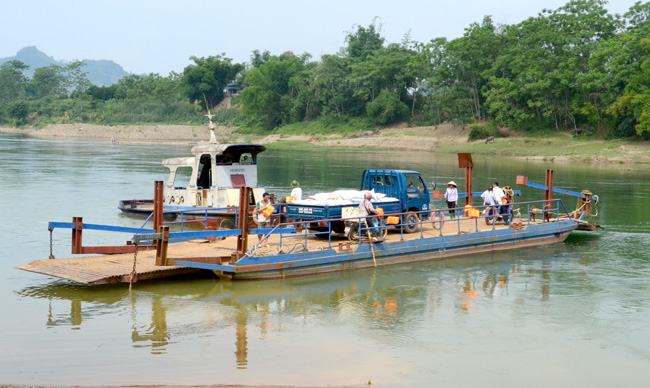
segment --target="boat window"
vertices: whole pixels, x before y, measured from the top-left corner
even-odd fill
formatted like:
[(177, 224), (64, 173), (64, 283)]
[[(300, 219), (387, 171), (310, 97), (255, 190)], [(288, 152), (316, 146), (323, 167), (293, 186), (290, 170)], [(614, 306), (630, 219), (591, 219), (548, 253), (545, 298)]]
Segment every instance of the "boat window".
[(187, 186), (190, 181), (191, 176), (192, 172), (192, 167), (188, 166), (177, 167), (174, 178), (174, 182), (173, 184), (176, 189), (183, 189)]
[[(219, 165), (231, 165), (233, 162), (233, 155), (227, 151), (224, 151), (223, 154), (219, 155), (216, 160), (218, 166)], [(203, 159), (202, 162), (203, 164)]]
[(240, 162), (239, 163), (243, 165), (247, 165), (254, 164), (253, 158), (251, 153), (243, 153), (240, 158)]

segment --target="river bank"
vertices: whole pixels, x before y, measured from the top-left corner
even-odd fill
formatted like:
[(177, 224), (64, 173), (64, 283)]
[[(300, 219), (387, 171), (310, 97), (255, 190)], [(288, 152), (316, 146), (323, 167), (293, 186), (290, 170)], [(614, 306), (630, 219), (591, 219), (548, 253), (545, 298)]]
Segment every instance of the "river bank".
[[(216, 131), (218, 141), (224, 143), (256, 142), (275, 148), (306, 148), (321, 147), (335, 149), (362, 148), (371, 149), (387, 149), (411, 151), (435, 151), (441, 153), (469, 152), (478, 155), (491, 155), (529, 160), (551, 161), (561, 163), (572, 162), (619, 163), (650, 163), (650, 142), (634, 141), (624, 139), (604, 140), (586, 137), (573, 138), (570, 134), (560, 133), (542, 137), (528, 136), (520, 133), (510, 132), (507, 137), (500, 137), (489, 143), (482, 140), (467, 142), (469, 129), (446, 124), (438, 126), (416, 127), (396, 126), (375, 131), (356, 134), (297, 135), (272, 134), (267, 136), (236, 133), (236, 128), (219, 126)], [(38, 138), (75, 139), (120, 144), (152, 144), (185, 145), (209, 140), (208, 130), (201, 126), (177, 125), (155, 125), (109, 126), (86, 124), (53, 124), (40, 128), (0, 128), (0, 132), (24, 134)]]

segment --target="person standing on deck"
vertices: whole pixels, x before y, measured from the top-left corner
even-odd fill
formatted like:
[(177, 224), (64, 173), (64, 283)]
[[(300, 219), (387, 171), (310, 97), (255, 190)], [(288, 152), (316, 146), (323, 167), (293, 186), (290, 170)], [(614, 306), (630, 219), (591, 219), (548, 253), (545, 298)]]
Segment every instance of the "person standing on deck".
[[(271, 205), (270, 194), (266, 192), (263, 195), (262, 201), (259, 201), (253, 211), (253, 217), (256, 217), (258, 228), (262, 229), (266, 228), (270, 228), (270, 214), (265, 214), (264, 211)], [(263, 236), (264, 235), (258, 234), (258, 240), (261, 241)], [(270, 244), (266, 244), (267, 248)]]
[(506, 197), (505, 192), (499, 186), (499, 184), (496, 180), (493, 185), (493, 193), (495, 200), (496, 205), (498, 210), (498, 214), (499, 214), (503, 215), (506, 209), (506, 208), (504, 200)]
[(456, 183), (453, 181), (448, 182), (448, 186), (444, 195), (444, 198), (446, 198), (449, 211), (449, 215), (451, 219), (455, 219), (455, 210), (450, 210), (456, 208), (457, 208), (458, 192)]
[(290, 195), (292, 197), (293, 201), (298, 201), (302, 200), (302, 190), (299, 186), (299, 182), (295, 180), (293, 180), (291, 184), (293, 188)]
[(500, 214), (502, 209), (503, 199), (505, 195), (504, 191), (500, 188), (498, 182), (495, 181), (492, 187), (493, 187), (493, 192), (494, 200), (496, 205), (499, 210), (499, 214)]
[(495, 204), (495, 200), (492, 186), (489, 186), (488, 190), (487, 190), (481, 194), (481, 196), (484, 200), (485, 212), (486, 215), (492, 215), (491, 210), (494, 208)]

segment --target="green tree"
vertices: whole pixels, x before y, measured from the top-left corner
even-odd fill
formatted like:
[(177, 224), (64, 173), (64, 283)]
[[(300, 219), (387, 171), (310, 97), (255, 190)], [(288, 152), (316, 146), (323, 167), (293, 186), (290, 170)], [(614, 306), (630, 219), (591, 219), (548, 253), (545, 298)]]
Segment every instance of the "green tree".
[(29, 103), (24, 100), (20, 100), (16, 101), (12, 101), (9, 105), (9, 116), (17, 120), (17, 124), (24, 124), (29, 114)]
[(205, 108), (204, 96), (210, 106), (217, 106), (224, 98), (224, 90), (227, 85), (236, 78), (237, 74), (244, 70), (244, 64), (233, 63), (232, 59), (224, 57), (225, 53), (221, 55), (211, 56), (205, 58), (189, 57), (196, 64), (187, 66), (184, 70), (181, 80), (183, 91), (192, 103), (197, 102)]
[(242, 93), (241, 99), (242, 109), (245, 116), (249, 121), (266, 129), (272, 129), (281, 124), (290, 122), (290, 113), (293, 105), (290, 83), (291, 78), (305, 70), (305, 62), (310, 58), (307, 54), (300, 57), (296, 56), (292, 53), (288, 52), (276, 57), (271, 57), (268, 61), (256, 68), (250, 69), (246, 74), (244, 82), (249, 85)]
[(489, 86), (485, 93), (491, 113), (501, 121), (509, 124), (526, 125), (532, 119), (544, 124), (552, 124), (559, 130), (560, 126), (576, 130), (580, 123), (577, 115), (585, 104), (582, 81), (589, 68), (589, 59), (599, 43), (615, 35), (616, 21), (604, 8), (605, 0), (571, 0), (564, 6), (556, 10), (544, 10), (536, 17), (528, 19), (515, 26), (510, 26), (504, 29), (501, 53), (496, 59), (490, 73)]
[(33, 77), (29, 82), (27, 88), (30, 95), (35, 98), (42, 98), (46, 96), (53, 96), (58, 97), (67, 95), (65, 85), (66, 79), (63, 68), (57, 65), (49, 65), (51, 66), (36, 68)]
[(271, 57), (271, 53), (267, 50), (263, 50), (265, 51), (261, 52), (258, 50), (254, 50), (251, 55), (251, 66), (257, 68), (268, 61)]
[(381, 25), (377, 26), (377, 18), (375, 18), (371, 24), (366, 28), (358, 25), (356, 31), (351, 31), (347, 33), (345, 40), (347, 44), (345, 51), (346, 56), (355, 61), (363, 61), (375, 51), (383, 47), (385, 40), (381, 35)]
[(67, 86), (70, 89), (76, 94), (80, 95), (86, 91), (92, 84), (88, 79), (86, 74), (89, 74), (82, 69), (85, 65), (84, 61), (77, 60), (69, 64), (64, 68), (64, 72), (66, 76)]
[(603, 44), (601, 54), (613, 87), (620, 89), (620, 93), (614, 102), (608, 107), (607, 112), (617, 119), (618, 129), (619, 134), (623, 136), (631, 134), (632, 130), (639, 136), (650, 136), (650, 3), (644, 3), (637, 2), (624, 16), (627, 27), (626, 31)]
[(25, 90), (27, 85), (27, 79), (23, 73), (23, 70), (30, 68), (21, 61), (13, 60), (4, 63), (0, 67), (0, 102), (13, 100), (18, 98), (22, 98), (25, 94)]
[(409, 114), (409, 107), (401, 101), (396, 94), (386, 89), (382, 90), (377, 98), (367, 104), (367, 111), (368, 115), (373, 122), (381, 125), (401, 120), (407, 119)]

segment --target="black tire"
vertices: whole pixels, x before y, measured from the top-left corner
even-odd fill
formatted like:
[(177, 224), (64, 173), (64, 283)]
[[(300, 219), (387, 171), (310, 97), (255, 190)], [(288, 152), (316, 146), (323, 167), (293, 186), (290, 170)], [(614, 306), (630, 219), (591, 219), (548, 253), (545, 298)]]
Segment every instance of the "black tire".
[(490, 212), (489, 216), (486, 216), (485, 221), (488, 226), (493, 224), (494, 222), (494, 216), (493, 212)]
[(407, 233), (414, 233), (418, 231), (419, 229), (419, 217), (416, 213), (408, 212), (404, 217), (404, 223), (407, 224), (413, 224), (411, 225), (407, 225), (403, 226), (404, 232)]

